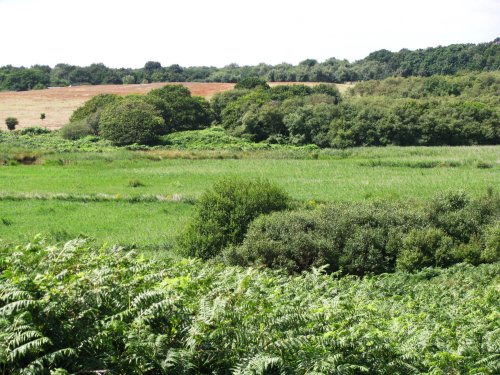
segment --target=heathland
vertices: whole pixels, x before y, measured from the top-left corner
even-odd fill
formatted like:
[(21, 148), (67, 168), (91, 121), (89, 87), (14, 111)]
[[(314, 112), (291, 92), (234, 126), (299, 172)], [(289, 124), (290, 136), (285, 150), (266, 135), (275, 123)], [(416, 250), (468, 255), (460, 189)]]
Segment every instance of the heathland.
[[(437, 64), (417, 64), (419, 54), (377, 52), (366, 61), (349, 67), (353, 72), (371, 67), (398, 69), (404, 61), (430, 70), (429, 77), (397, 77), (357, 83), (346, 90), (327, 84), (271, 86), (257, 76), (247, 77), (208, 98), (196, 96), (183, 85), (170, 84), (119, 95), (99, 91), (106, 86), (84, 88), (99, 94), (80, 102), (59, 130), (19, 126), (13, 106), (6, 125), (12, 130), (0, 132), (0, 371), (4, 374), (126, 373), (131, 374), (496, 374), (500, 368), (499, 346), (500, 172), (499, 71), (488, 72), (497, 60), (497, 44), (457, 48), (443, 47), (423, 54), (443, 57)], [(472, 56), (479, 51), (485, 52), (482, 68), (453, 75), (434, 75), (450, 56)], [(314, 70), (314, 60), (288, 71)]]

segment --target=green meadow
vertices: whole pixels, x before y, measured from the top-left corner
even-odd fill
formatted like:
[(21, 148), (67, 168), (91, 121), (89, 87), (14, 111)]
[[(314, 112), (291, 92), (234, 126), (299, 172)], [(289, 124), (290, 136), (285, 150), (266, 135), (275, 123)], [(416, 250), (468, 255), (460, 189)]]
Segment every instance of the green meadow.
[(196, 199), (216, 181), (223, 177), (236, 176), (251, 179), (263, 178), (271, 180), (285, 189), (294, 200), (307, 203), (360, 201), (365, 200), (413, 200), (417, 202), (432, 197), (438, 192), (450, 190), (462, 190), (477, 196), (498, 185), (500, 178), (500, 147), (494, 146), (472, 147), (399, 147), (310, 150), (285, 148), (281, 149), (245, 151), (237, 150), (166, 150), (132, 151), (120, 149), (97, 152), (61, 152), (41, 153), (34, 164), (11, 163), (0, 167), (0, 236), (5, 242), (29, 238), (36, 234), (61, 241), (80, 236), (95, 238), (100, 243), (116, 243), (145, 250), (163, 250), (171, 247), (176, 235), (191, 215)]

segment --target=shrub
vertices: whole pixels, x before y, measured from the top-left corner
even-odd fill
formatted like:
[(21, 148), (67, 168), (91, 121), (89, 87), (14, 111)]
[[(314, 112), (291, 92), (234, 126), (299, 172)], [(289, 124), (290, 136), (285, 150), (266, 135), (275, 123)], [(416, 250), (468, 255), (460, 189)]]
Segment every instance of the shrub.
[(235, 86), (233, 87), (236, 89), (254, 89), (256, 88), (269, 89), (270, 87), (265, 80), (262, 79), (257, 77), (247, 77), (237, 82)]
[(188, 130), (195, 130), (205, 128), (211, 124), (212, 118), (212, 114), (209, 103), (203, 98), (199, 97), (191, 97), (190, 91), (184, 85), (165, 85), (164, 87), (150, 91), (146, 97), (146, 101), (157, 108), (164, 120), (166, 128), (164, 133)]
[[(327, 205), (311, 212), (279, 212), (259, 218), (250, 224), (242, 245), (224, 249), (222, 258), (226, 263), (238, 265), (252, 265), (283, 268), (292, 273), (300, 272), (314, 266), (327, 265), (327, 270), (333, 272), (341, 270), (345, 273), (359, 275), (393, 272), (397, 268), (408, 271), (413, 271), (432, 266), (445, 267), (458, 262), (467, 262), (473, 264), (498, 261), (500, 252), (498, 222), (500, 198), (494, 193), (474, 200), (459, 192), (441, 195), (429, 203), (414, 207), (408, 205), (384, 203)], [(436, 221), (433, 211), (445, 210)], [(462, 215), (462, 220), (456, 219)], [(449, 209), (452, 215), (450, 220)]]
[(92, 130), (86, 120), (87, 119), (77, 120), (79, 121), (70, 122), (60, 129), (60, 134), (62, 138), (70, 140), (74, 140), (79, 139), (92, 134)]
[(41, 127), (29, 127), (19, 130), (19, 134), (24, 135), (35, 135), (48, 134), (52, 132), (49, 129)]
[(16, 129), (15, 128), (19, 123), (17, 119), (18, 118), (11, 117), (9, 117), (5, 119), (6, 127), (7, 125), (8, 130), (12, 131)]
[(453, 261), (451, 260), (453, 243), (452, 239), (441, 230), (436, 228), (424, 228), (422, 229), (414, 229), (403, 239), (402, 247), (397, 260), (397, 267), (402, 270), (407, 271), (413, 271), (421, 269), (425, 267), (438, 266), (447, 266)]
[(70, 118), (70, 122), (81, 120), (86, 118), (90, 115), (96, 112), (100, 109), (102, 109), (108, 105), (117, 103), (122, 99), (120, 96), (113, 94), (98, 94), (89, 100), (84, 103), (84, 105), (76, 109), (73, 113)]
[(122, 83), (125, 84), (135, 84), (136, 80), (134, 76), (132, 75), (127, 75), (122, 78)]
[(233, 265), (263, 265), (270, 268), (282, 268), (291, 273), (297, 273), (312, 267), (318, 267), (327, 264), (332, 264), (336, 261), (331, 258), (333, 254), (330, 250), (326, 238), (320, 234), (320, 224), (315, 213), (306, 211), (288, 212), (284, 211), (261, 216), (251, 223), (243, 243), (240, 247), (229, 247), (223, 251), (222, 259), (227, 263)]
[(153, 106), (138, 98), (127, 98), (127, 99), (113, 104), (106, 107), (101, 114), (99, 123), (100, 133), (102, 137), (111, 141), (117, 145), (127, 145), (135, 143), (142, 144), (150, 144), (154, 142), (161, 133), (164, 125), (164, 121)]
[(214, 185), (212, 189), (204, 193), (198, 202), (194, 217), (179, 238), (180, 249), (185, 255), (208, 259), (217, 256), (226, 246), (240, 244), (243, 240), (244, 236), (251, 221), (261, 214), (285, 209), (289, 202), (289, 197), (283, 190), (266, 180), (258, 180), (254, 181), (235, 178), (227, 178), (221, 180)]
[(481, 254), (481, 262), (492, 263), (500, 261), (500, 222), (496, 220), (496, 222), (487, 228), (485, 232), (485, 248)]

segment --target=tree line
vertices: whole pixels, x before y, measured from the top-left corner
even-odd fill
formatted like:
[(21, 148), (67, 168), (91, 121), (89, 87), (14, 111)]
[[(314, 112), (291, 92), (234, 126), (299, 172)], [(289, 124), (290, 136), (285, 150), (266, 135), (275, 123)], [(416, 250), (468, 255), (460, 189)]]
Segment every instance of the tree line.
[(0, 90), (22, 91), (53, 86), (145, 83), (154, 82), (236, 82), (249, 77), (257, 77), (272, 82), (330, 82), (335, 83), (381, 79), (393, 76), (403, 77), (441, 75), (451, 75), (461, 71), (473, 72), (500, 70), (500, 37), (491, 42), (476, 44), (459, 44), (414, 50), (403, 49), (397, 52), (392, 52), (384, 49), (371, 53), (363, 59), (354, 62), (333, 58), (320, 62), (314, 59), (307, 59), (295, 65), (285, 63), (272, 65), (262, 63), (254, 66), (242, 66), (231, 64), (221, 68), (204, 66), (192, 67), (182, 67), (176, 64), (164, 68), (159, 62), (149, 61), (140, 69), (123, 68), (110, 68), (101, 63), (83, 67), (66, 64), (58, 64), (52, 68), (45, 65), (35, 65), (29, 68), (23, 67), (6, 66), (0, 67)]
[(488, 73), (471, 73), (459, 76), (436, 76), (421, 78), (389, 78), (385, 80), (360, 83), (342, 96), (334, 84), (321, 84), (309, 86), (299, 84), (271, 87), (260, 78), (248, 78), (239, 82), (234, 89), (214, 95), (210, 102), (200, 97), (192, 97), (188, 89), (178, 84), (168, 85), (144, 95), (132, 95), (125, 97), (109, 94), (97, 95), (74, 112), (69, 123), (60, 132), (66, 139), (75, 139), (90, 135), (98, 135), (118, 145), (141, 144), (152, 145), (161, 144), (163, 135), (186, 130), (198, 130), (214, 125), (221, 125), (228, 134), (248, 141), (296, 145), (314, 145), (324, 148), (336, 148), (395, 145), (402, 146), (475, 145), (500, 143), (500, 118), (498, 92), (500, 85), (500, 72)]

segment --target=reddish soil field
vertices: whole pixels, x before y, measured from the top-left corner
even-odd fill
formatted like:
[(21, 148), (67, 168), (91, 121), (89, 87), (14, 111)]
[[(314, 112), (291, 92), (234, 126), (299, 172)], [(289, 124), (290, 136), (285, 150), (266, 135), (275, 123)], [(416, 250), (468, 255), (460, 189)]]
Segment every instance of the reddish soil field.
[[(52, 129), (58, 129), (67, 123), (73, 111), (93, 96), (102, 93), (112, 93), (120, 95), (139, 94), (145, 94), (151, 90), (165, 85), (168, 83), (153, 83), (149, 84), (117, 85), (78, 86), (59, 88), (54, 88), (21, 92), (0, 92), (0, 129), (7, 129), (4, 120), (8, 117), (16, 117), (19, 121), (18, 128), (40, 126)], [(204, 97), (208, 99), (216, 93), (232, 89), (235, 85), (231, 83), (189, 83), (181, 83), (190, 90), (192, 95)], [(43, 121), (39, 118), (41, 113), (45, 113), (46, 117)], [(291, 83), (271, 83), (272, 86)], [(314, 85), (318, 83), (304, 83), (308, 85)], [(343, 85), (339, 85), (339, 89), (343, 91)]]

